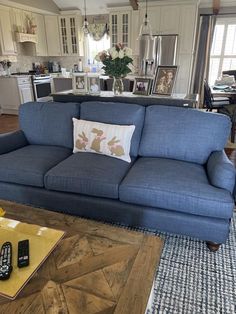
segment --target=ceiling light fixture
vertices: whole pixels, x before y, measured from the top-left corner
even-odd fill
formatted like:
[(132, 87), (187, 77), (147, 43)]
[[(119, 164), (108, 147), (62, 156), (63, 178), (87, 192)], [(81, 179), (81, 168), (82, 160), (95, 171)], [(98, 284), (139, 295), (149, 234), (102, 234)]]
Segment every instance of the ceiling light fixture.
[(87, 36), (89, 33), (88, 24), (89, 26), (88, 20), (87, 22), (86, 7), (86, 0), (84, 0), (84, 4), (85, 16), (82, 29), (85, 36)]
[(153, 39), (152, 33), (152, 29), (150, 23), (148, 19), (147, 13), (148, 5), (148, 0), (146, 0), (146, 8), (145, 17), (144, 17), (142, 25), (141, 24), (139, 35), (137, 39), (140, 40), (142, 36), (142, 35), (146, 35), (150, 36), (150, 39)]

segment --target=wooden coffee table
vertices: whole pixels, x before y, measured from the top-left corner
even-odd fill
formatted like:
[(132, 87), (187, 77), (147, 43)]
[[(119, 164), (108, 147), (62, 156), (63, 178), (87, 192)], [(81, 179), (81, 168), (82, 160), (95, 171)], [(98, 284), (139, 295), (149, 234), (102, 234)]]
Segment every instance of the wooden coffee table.
[(5, 217), (52, 228), (63, 230), (67, 233), (55, 250), (20, 293), (13, 302), (0, 296), (0, 313), (26, 313), (30, 314), (39, 313), (53, 313), (88, 314), (92, 313), (107, 314), (115, 313), (120, 314), (144, 314), (153, 284), (155, 272), (160, 259), (163, 243), (160, 238), (139, 232), (135, 232), (89, 220), (67, 215), (21, 205), (0, 200), (0, 204), (7, 212)]

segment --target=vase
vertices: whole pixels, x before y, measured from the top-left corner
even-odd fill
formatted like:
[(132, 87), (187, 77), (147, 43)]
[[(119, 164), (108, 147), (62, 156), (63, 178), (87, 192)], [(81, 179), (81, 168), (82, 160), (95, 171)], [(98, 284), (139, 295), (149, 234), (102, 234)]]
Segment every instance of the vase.
[(120, 95), (122, 94), (124, 90), (124, 86), (123, 83), (122, 78), (118, 77), (113, 77), (113, 89), (112, 87), (115, 96)]

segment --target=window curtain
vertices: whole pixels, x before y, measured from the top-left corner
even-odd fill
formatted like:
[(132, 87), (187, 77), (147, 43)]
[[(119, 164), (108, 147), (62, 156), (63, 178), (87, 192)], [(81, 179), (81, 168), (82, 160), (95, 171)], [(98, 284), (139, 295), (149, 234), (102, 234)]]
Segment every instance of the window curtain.
[(193, 93), (199, 94), (199, 100), (201, 106), (204, 100), (204, 78), (208, 81), (208, 77), (210, 57), (211, 49), (216, 21), (216, 15), (203, 15), (200, 16), (198, 37), (196, 48), (195, 62), (194, 63), (192, 81), (192, 87), (191, 89)]
[(101, 40), (104, 35), (107, 34), (108, 34), (108, 29), (107, 24), (89, 24), (89, 29), (90, 35), (93, 39), (93, 40), (97, 41)]

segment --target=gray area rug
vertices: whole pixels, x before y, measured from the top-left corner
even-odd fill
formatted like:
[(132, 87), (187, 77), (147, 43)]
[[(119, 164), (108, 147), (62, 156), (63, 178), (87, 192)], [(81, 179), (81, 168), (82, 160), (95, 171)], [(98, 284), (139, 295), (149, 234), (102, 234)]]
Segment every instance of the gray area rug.
[(236, 213), (231, 224), (231, 230), (229, 238), (226, 244), (221, 246), (217, 253), (210, 252), (204, 242), (181, 236), (172, 236), (159, 234), (165, 241), (161, 259), (156, 276), (153, 291), (147, 311), (148, 314), (190, 314), (222, 314), (232, 314), (236, 313)]

